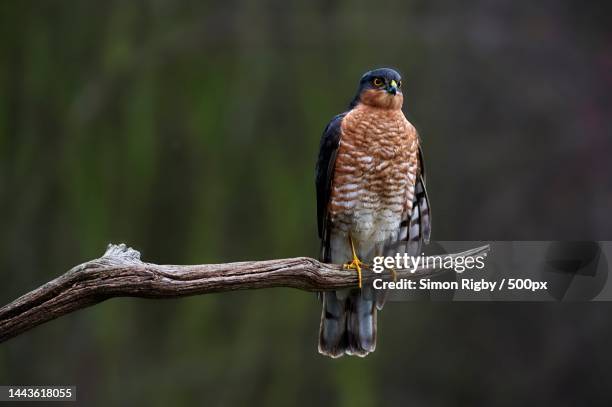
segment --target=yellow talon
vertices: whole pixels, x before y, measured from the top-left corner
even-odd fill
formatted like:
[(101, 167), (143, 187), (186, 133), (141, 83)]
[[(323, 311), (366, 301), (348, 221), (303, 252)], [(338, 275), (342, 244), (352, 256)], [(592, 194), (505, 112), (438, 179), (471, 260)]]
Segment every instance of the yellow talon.
[(349, 234), (349, 241), (351, 246), (352, 254), (352, 261), (343, 265), (343, 268), (348, 269), (354, 269), (357, 271), (358, 275), (359, 288), (362, 288), (362, 275), (361, 266), (368, 266), (360, 260), (357, 256), (351, 236)]
[(347, 263), (342, 266), (346, 269), (356, 269), (356, 270), (358, 274), (359, 288), (362, 288), (362, 276), (361, 265), (364, 265), (363, 264), (359, 259), (355, 257), (353, 259), (351, 263)]
[(393, 277), (393, 281), (396, 282), (397, 282), (397, 273), (394, 267), (391, 267), (390, 270)]

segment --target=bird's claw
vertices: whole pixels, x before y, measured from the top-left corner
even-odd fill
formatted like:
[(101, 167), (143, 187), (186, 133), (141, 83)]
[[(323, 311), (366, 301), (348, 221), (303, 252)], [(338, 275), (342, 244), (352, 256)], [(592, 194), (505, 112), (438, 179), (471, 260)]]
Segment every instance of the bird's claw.
[(394, 267), (393, 267), (389, 268), (389, 269), (393, 278), (393, 282), (397, 282), (397, 273)]
[(350, 263), (347, 263), (343, 264), (343, 268), (346, 269), (353, 269), (357, 271), (358, 275), (359, 288), (362, 288), (362, 267), (367, 267), (367, 265), (360, 260), (360, 259), (355, 256)]

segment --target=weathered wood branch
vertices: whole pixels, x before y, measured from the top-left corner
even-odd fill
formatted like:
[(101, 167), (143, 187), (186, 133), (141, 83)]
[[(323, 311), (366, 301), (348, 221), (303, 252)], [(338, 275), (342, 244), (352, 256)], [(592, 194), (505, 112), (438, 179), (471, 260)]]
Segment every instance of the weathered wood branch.
[[(102, 257), (76, 266), (61, 276), (22, 296), (0, 309), (0, 343), (50, 320), (114, 297), (168, 298), (235, 290), (281, 287), (287, 287), (310, 291), (323, 291), (358, 286), (358, 279), (355, 271), (342, 269), (339, 265), (325, 264), (311, 258), (303, 257), (276, 260), (197, 265), (158, 265), (141, 261), (139, 252), (124, 245), (110, 245)], [(416, 279), (448, 271), (419, 268), (413, 272), (406, 270), (396, 270), (398, 278)], [(489, 251), (489, 245), (459, 253), (447, 255), (453, 257), (478, 256)], [(364, 284), (370, 282), (375, 278), (391, 278), (389, 273), (382, 274), (364, 273)]]

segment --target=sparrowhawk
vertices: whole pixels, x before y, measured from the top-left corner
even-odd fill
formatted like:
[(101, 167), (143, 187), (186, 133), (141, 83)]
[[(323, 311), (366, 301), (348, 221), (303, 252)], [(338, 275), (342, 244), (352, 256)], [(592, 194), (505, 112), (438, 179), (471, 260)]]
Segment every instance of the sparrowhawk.
[(322, 294), (323, 305), (319, 338), (319, 352), (335, 358), (344, 354), (363, 356), (375, 350), (377, 310), (382, 309), (385, 295), (369, 286), (362, 286), (361, 268), (376, 256), (401, 253), (418, 254), (422, 242), (429, 242), (431, 226), (430, 208), (426, 192), (422, 152), (419, 137), (413, 125), (407, 120), (402, 111), (403, 98), (401, 77), (394, 69), (382, 68), (365, 73), (360, 80), (357, 93), (347, 111), (334, 117), (325, 129), (321, 141), (316, 173), (318, 230), (322, 245), (320, 259), (327, 263), (343, 263), (346, 268), (357, 270), (360, 288), (326, 292)]

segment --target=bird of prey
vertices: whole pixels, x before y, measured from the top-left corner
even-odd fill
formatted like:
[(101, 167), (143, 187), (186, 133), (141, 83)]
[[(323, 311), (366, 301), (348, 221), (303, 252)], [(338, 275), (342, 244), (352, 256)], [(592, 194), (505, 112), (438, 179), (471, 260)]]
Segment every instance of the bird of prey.
[(369, 286), (362, 286), (362, 268), (376, 256), (400, 253), (418, 254), (422, 242), (428, 243), (431, 229), (430, 207), (425, 187), (423, 160), (419, 137), (413, 125), (407, 120), (402, 111), (403, 97), (401, 75), (393, 69), (383, 68), (366, 72), (360, 80), (358, 90), (347, 111), (334, 117), (326, 127), (322, 136), (316, 170), (318, 232), (321, 240), (321, 262), (343, 264), (345, 268), (356, 270), (359, 278), (359, 288), (322, 292), (322, 311), (318, 347), (321, 354), (336, 358), (345, 354), (363, 356), (375, 350), (377, 331), (377, 310), (382, 309), (385, 295)]

